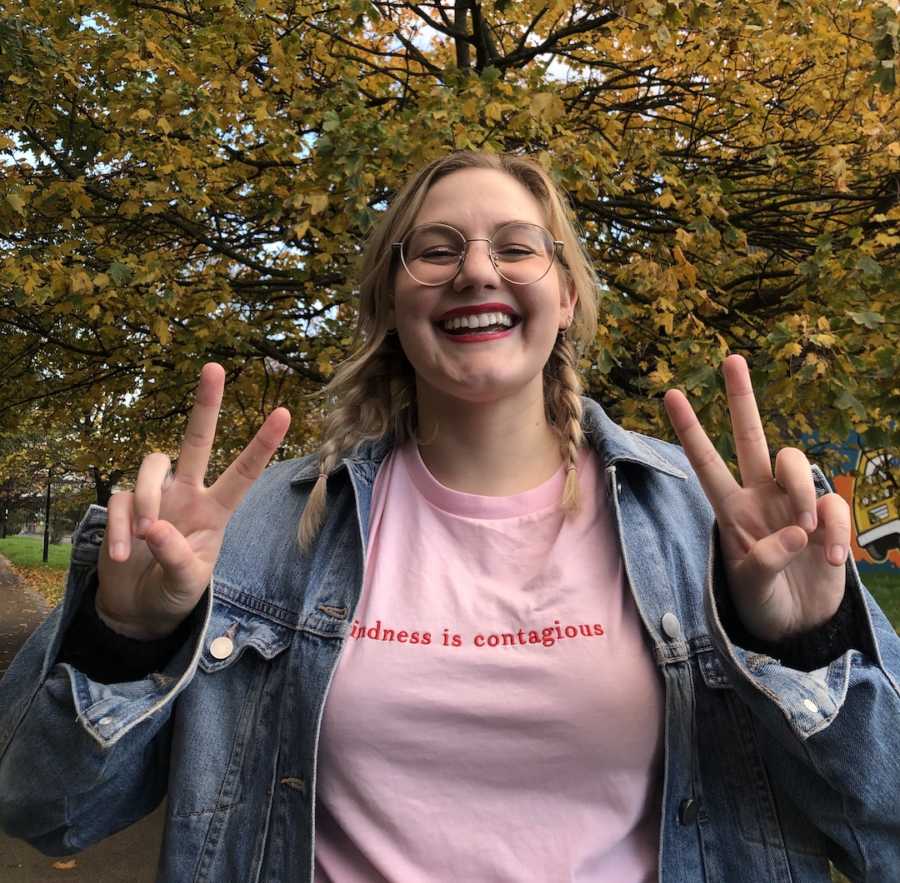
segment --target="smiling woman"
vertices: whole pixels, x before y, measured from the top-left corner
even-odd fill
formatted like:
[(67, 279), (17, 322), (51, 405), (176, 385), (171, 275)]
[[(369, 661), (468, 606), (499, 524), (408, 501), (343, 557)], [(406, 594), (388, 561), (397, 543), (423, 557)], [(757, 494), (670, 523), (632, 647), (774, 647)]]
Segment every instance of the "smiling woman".
[[(354, 357), (338, 369), (328, 391), (335, 405), (326, 422), (321, 450), (322, 475), (327, 474), (358, 441), (391, 433), (398, 444), (411, 437), (430, 440), (422, 455), (437, 477), (463, 490), (474, 489), (486, 494), (515, 493), (550, 475), (564, 461), (568, 467), (561, 503), (567, 512), (577, 508), (576, 452), (581, 445), (581, 383), (576, 371), (576, 346), (592, 343), (597, 323), (597, 278), (577, 234), (574, 217), (561, 193), (540, 165), (526, 158), (463, 152), (438, 159), (418, 172), (394, 201), (368, 243), (362, 271), (358, 335), (363, 344)], [(320, 477), (298, 528), (302, 545), (308, 545), (324, 515), (325, 478)], [(466, 443), (459, 437), (473, 421), (489, 421), (507, 444), (491, 455), (486, 445)], [(501, 313), (504, 328), (490, 333), (470, 331), (485, 313)], [(509, 433), (512, 425), (522, 426), (522, 433)], [(441, 327), (452, 318), (459, 327)]]
[(114, 494), (107, 512), (93, 506), (76, 535), (65, 601), (27, 643), (0, 686), (0, 824), (53, 855), (77, 851), (149, 812), (169, 794), (158, 880), (355, 881), (557, 880), (686, 883), (828, 882), (830, 856), (855, 879), (894, 880), (900, 859), (899, 770), (895, 748), (900, 721), (900, 642), (848, 558), (850, 511), (798, 449), (783, 449), (771, 460), (745, 360), (732, 354), (722, 364), (741, 481), (719, 456), (683, 393), (670, 389), (664, 402), (682, 447), (626, 431), (581, 392), (576, 349), (594, 340), (597, 284), (563, 195), (537, 163), (525, 158), (463, 152), (438, 159), (413, 176), (371, 236), (364, 258), (356, 354), (335, 374), (319, 453), (266, 467), (288, 428), (289, 413), (277, 408), (235, 462), (208, 488), (204, 483), (224, 388), (222, 366), (205, 365), (177, 466), (159, 451), (144, 458), (133, 493)]

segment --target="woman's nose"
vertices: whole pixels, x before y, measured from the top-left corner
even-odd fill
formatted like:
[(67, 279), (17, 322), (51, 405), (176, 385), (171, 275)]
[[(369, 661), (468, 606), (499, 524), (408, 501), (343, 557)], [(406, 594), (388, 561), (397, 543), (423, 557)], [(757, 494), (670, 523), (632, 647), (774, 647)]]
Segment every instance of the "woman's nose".
[(497, 287), (500, 278), (493, 264), (490, 254), (490, 243), (485, 240), (470, 240), (465, 251), (462, 264), (454, 280), (454, 288), (461, 291), (468, 287)]

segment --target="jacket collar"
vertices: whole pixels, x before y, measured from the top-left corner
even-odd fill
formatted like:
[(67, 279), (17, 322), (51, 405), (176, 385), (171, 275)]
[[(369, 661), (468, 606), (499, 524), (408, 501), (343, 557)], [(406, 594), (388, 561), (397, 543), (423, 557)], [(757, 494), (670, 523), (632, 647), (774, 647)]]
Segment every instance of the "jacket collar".
[[(681, 479), (688, 478), (683, 470), (673, 462), (666, 458), (641, 435), (624, 429), (611, 420), (599, 404), (586, 397), (582, 397), (583, 412), (582, 425), (587, 441), (599, 455), (604, 468), (623, 462), (633, 463)], [(377, 467), (387, 455), (393, 444), (392, 436), (388, 434), (379, 439), (361, 442), (349, 458), (344, 458), (334, 472), (338, 472), (347, 467), (348, 460), (368, 463)], [(318, 476), (318, 456), (314, 454), (303, 458), (291, 480), (292, 485), (314, 481)]]

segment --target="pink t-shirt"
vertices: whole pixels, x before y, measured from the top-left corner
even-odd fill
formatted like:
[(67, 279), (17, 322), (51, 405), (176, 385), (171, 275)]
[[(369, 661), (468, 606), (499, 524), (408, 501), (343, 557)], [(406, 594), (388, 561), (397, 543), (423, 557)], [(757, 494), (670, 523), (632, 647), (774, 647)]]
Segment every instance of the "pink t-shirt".
[(327, 697), (320, 740), (316, 818), (316, 881), (361, 881), (608, 881), (646, 883), (657, 879), (661, 787), (663, 689), (626, 582), (596, 455), (585, 447), (578, 470), (582, 507), (576, 518), (564, 519), (559, 506), (565, 474), (562, 469), (539, 487), (508, 497), (489, 497), (458, 492), (441, 485), (426, 469), (414, 442), (394, 451), (378, 475), (374, 490), (371, 531), (361, 598)]

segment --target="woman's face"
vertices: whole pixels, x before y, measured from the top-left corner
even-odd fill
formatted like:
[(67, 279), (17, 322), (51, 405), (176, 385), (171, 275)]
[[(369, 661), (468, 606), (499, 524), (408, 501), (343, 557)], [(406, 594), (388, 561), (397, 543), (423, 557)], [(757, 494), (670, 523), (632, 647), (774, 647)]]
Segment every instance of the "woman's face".
[[(559, 330), (571, 322), (576, 296), (555, 262), (545, 277), (531, 284), (512, 284), (498, 274), (490, 259), (487, 242), (470, 242), (465, 263), (452, 281), (433, 288), (415, 281), (401, 264), (396, 271), (393, 322), (404, 351), (415, 371), (419, 404), (449, 398), (481, 403), (507, 398), (543, 394), (542, 372), (553, 348)], [(413, 226), (439, 222), (454, 227), (468, 239), (489, 239), (501, 225), (515, 221), (547, 226), (540, 204), (521, 183), (503, 172), (481, 169), (464, 169), (445, 176), (429, 189)], [(494, 333), (452, 333), (444, 327), (447, 315), (480, 315), (487, 306), (489, 312), (509, 312), (513, 326)]]

